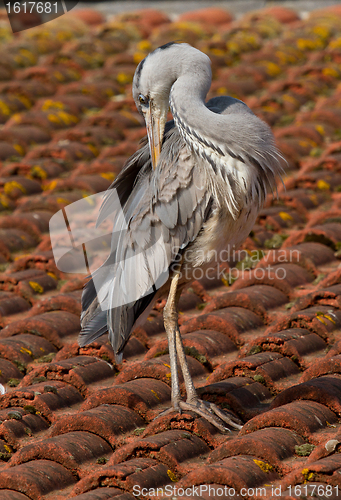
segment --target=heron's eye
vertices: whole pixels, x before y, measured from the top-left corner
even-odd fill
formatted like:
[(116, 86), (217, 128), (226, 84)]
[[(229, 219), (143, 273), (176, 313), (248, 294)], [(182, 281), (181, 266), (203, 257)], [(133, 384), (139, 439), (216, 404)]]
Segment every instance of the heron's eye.
[(141, 93), (138, 97), (140, 104), (144, 105), (148, 105), (149, 101), (149, 98), (145, 96), (142, 94)]

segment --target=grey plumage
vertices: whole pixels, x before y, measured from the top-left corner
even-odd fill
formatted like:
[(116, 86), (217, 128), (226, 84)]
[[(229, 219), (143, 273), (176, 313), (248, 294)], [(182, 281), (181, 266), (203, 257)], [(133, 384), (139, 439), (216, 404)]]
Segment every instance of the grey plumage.
[[(186, 44), (170, 43), (156, 50), (140, 63), (136, 71), (133, 84), (133, 94), (138, 109), (145, 117), (148, 129), (149, 144), (145, 143), (130, 159), (107, 192), (98, 220), (98, 225), (117, 208), (114, 203), (114, 189), (118, 194), (124, 215), (116, 224), (112, 239), (111, 253), (106, 263), (96, 271), (84, 289), (82, 300), (81, 332), (79, 342), (81, 346), (88, 344), (107, 331), (116, 355), (120, 358), (124, 347), (138, 320), (158, 296), (169, 289), (172, 264), (181, 260), (183, 268), (190, 272), (196, 267), (209, 265), (215, 250), (220, 250), (229, 245), (239, 246), (250, 231), (267, 192), (276, 190), (276, 180), (280, 174), (282, 157), (276, 148), (270, 129), (242, 101), (226, 96), (213, 98), (205, 105), (205, 98), (211, 83), (210, 61), (206, 55)], [(168, 106), (175, 120), (164, 124)], [(159, 124), (160, 140), (155, 131), (155, 122)]]
[[(98, 302), (98, 290), (94, 285), (94, 279), (102, 282), (104, 287), (114, 279), (122, 285), (111, 289), (113, 293), (121, 293), (123, 288), (127, 289), (125, 293), (129, 296), (129, 286), (135, 286), (138, 280), (144, 281), (144, 272), (154, 265), (153, 276), (159, 276), (175, 260), (180, 250), (196, 237), (205, 219), (205, 212), (211, 196), (195, 184), (195, 179), (199, 172), (194, 172), (195, 164), (191, 155), (181, 155), (185, 144), (174, 124), (169, 124), (170, 129), (165, 135), (163, 150), (160, 159), (160, 175), (157, 181), (147, 152), (148, 146), (143, 146), (140, 152), (134, 155), (111, 186), (117, 189), (122, 202), (128, 228), (113, 244), (114, 251), (106, 262), (93, 276), (84, 289), (82, 300), (83, 315), (80, 342), (82, 346), (93, 341), (106, 331), (108, 322), (110, 340), (117, 354), (121, 353), (137, 318), (150, 303), (156, 292), (133, 302), (116, 307), (110, 307), (107, 314), (103, 311)], [(157, 246), (148, 267), (137, 270), (136, 255), (144, 259), (152, 241)], [(127, 196), (127, 191), (120, 190), (125, 171), (136, 173), (136, 177), (128, 177), (131, 183), (129, 190), (131, 194)], [(110, 190), (101, 209), (98, 222), (101, 222), (110, 211)], [(110, 273), (116, 261), (121, 263), (114, 277)], [(129, 252), (135, 256), (133, 267), (129, 265)], [(162, 234), (163, 238), (161, 242), (155, 233)], [(172, 163), (168, 160), (170, 152), (172, 156)], [(180, 165), (181, 175), (176, 174)], [(154, 238), (150, 237), (153, 230)]]

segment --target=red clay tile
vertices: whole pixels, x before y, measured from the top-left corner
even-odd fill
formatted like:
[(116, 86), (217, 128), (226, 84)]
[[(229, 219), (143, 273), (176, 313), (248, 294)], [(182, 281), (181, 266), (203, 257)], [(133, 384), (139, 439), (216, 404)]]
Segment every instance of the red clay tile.
[(263, 17), (264, 16), (270, 16), (274, 18), (281, 23), (294, 23), (300, 19), (296, 11), (292, 9), (282, 6), (278, 5), (264, 8), (260, 11), (258, 15)]
[(313, 209), (322, 204), (325, 200), (325, 196), (321, 193), (312, 193), (308, 190), (304, 189), (299, 189), (289, 190), (289, 189), (279, 194), (280, 200), (284, 200), (286, 204), (290, 203), (299, 211), (305, 212), (305, 209)]
[[(1, 95), (1, 99), (6, 109), (7, 113), (6, 112), (7, 116), (8, 119), (8, 115), (12, 115), (12, 114), (17, 112), (24, 111), (30, 108), (32, 104), (30, 100), (28, 99), (20, 99), (19, 95), (17, 95), (10, 93), (6, 93), (6, 95)], [(3, 84), (2, 87), (4, 87)]]
[(334, 373), (340, 373), (341, 367), (341, 355), (337, 355), (332, 357), (328, 357), (320, 359), (313, 364), (302, 374), (301, 381), (305, 382), (315, 378), (316, 377), (320, 377), (324, 375), (328, 375)]
[(50, 353), (55, 353), (56, 351), (55, 347), (48, 341), (42, 337), (36, 335), (26, 334), (20, 334), (6, 340), (8, 342), (12, 341), (14, 345), (17, 344), (22, 346), (21, 350), (28, 353), (32, 358), (36, 359)]
[(192, 23), (182, 23), (172, 22), (172, 23), (158, 27), (152, 34), (150, 40), (155, 47), (160, 46), (164, 44), (169, 42), (169, 40), (175, 40), (180, 39), (184, 42), (188, 43), (195, 46), (203, 37), (206, 33), (205, 27), (201, 24), (201, 30), (198, 29), (198, 25), (194, 27)]
[(39, 339), (35, 340), (34, 336), (30, 335), (18, 335), (13, 338), (3, 339), (0, 342), (0, 353), (3, 358), (9, 358), (9, 360), (14, 361), (21, 371), (25, 371), (26, 365), (34, 360), (34, 359), (39, 358), (46, 354), (56, 352), (55, 348), (49, 342), (44, 339)]
[[(51, 212), (41, 211), (37, 211), (32, 213), (23, 213), (17, 212), (14, 217), (14, 213), (11, 219), (18, 222), (19, 226), (23, 223), (27, 224), (26, 225), (26, 231), (29, 232), (35, 228), (40, 232), (47, 232), (49, 229), (49, 220), (51, 216)], [(4, 225), (1, 227), (5, 227)]]
[[(271, 463), (275, 468), (283, 473), (286, 469), (285, 460), (291, 457), (295, 454), (295, 447), (304, 444), (303, 438), (294, 432), (287, 429), (275, 428), (271, 428), (262, 429), (251, 433), (225, 442), (216, 449), (212, 451), (208, 458), (208, 463), (214, 463), (228, 457), (243, 455), (251, 455), (259, 457), (260, 460)], [(263, 445), (260, 447), (260, 442)]]
[(291, 261), (295, 260), (295, 256), (297, 256), (297, 261), (301, 263), (305, 268), (309, 270), (309, 265), (305, 262), (306, 258), (311, 260), (315, 266), (320, 266), (326, 263), (334, 261), (335, 259), (332, 249), (321, 243), (316, 242), (312, 242), (302, 243), (298, 245), (294, 246), (289, 246), (284, 243), (282, 250), (282, 255), (284, 254), (283, 250), (288, 250)]
[(31, 308), (30, 307), (29, 303), (21, 297), (14, 294), (10, 292), (4, 292), (0, 291), (0, 314), (3, 316), (7, 316), (13, 314), (21, 312), (26, 311)]
[(16, 492), (12, 490), (6, 489), (2, 489), (0, 490), (3, 500), (29, 500), (29, 497), (19, 492)]
[(340, 435), (336, 432), (332, 439), (328, 440), (326, 440), (315, 447), (309, 456), (308, 462), (315, 462), (315, 461), (328, 456), (338, 451), (339, 446), (340, 442)]
[[(128, 492), (124, 493), (120, 489), (112, 487), (103, 487), (101, 488), (97, 488), (93, 491), (89, 491), (86, 493), (78, 495), (72, 498), (76, 500), (108, 500), (114, 498), (117, 500), (133, 500), (137, 498)], [(18, 500), (22, 500), (19, 497)], [(15, 500), (17, 499), (12, 499)], [(335, 499), (330, 499), (333, 500)]]
[(182, 334), (204, 329), (208, 329), (217, 331), (226, 334), (234, 343), (239, 344), (241, 342), (239, 337), (240, 333), (263, 326), (263, 322), (259, 316), (248, 310), (238, 307), (228, 307), (223, 309), (194, 317), (183, 324), (180, 329)]
[(183, 411), (181, 414), (175, 411), (164, 415), (159, 415), (158, 418), (149, 423), (148, 427), (143, 432), (142, 437), (146, 437), (153, 436), (161, 432), (167, 431), (171, 429), (178, 430), (185, 432), (187, 431), (198, 436), (212, 447), (216, 445), (217, 441), (219, 442), (220, 436), (218, 433), (216, 428), (205, 419), (192, 412)]
[(17, 175), (29, 175), (38, 180), (52, 177), (56, 177), (61, 174), (64, 170), (61, 165), (52, 159), (39, 159), (37, 160), (24, 160), (20, 162), (15, 162), (8, 164), (1, 169), (2, 174), (7, 177)]
[[(291, 310), (293, 312), (301, 310), (306, 309), (317, 304), (328, 306), (332, 308), (339, 308), (340, 299), (339, 290), (339, 285), (333, 285), (335, 286), (328, 289), (317, 290), (304, 296), (297, 299)], [(333, 288), (335, 288), (335, 293), (334, 291)]]
[(0, 372), (1, 370), (0, 379), (0, 383), (4, 384), (6, 383), (11, 379), (15, 379), (18, 381), (23, 377), (23, 373), (19, 370), (17, 366), (10, 361), (2, 358), (0, 360)]
[[(125, 367), (125, 369), (118, 374), (115, 380), (118, 385), (134, 379), (147, 377), (156, 379), (164, 382), (170, 384), (170, 363), (168, 354), (153, 359), (132, 363)], [(207, 375), (207, 371), (202, 364), (191, 356), (187, 356), (187, 360), (190, 372), (192, 377)], [(179, 378), (182, 382), (182, 373), (179, 372)]]
[(329, 273), (320, 283), (320, 287), (322, 288), (326, 287), (330, 287), (339, 283), (341, 283), (341, 274), (340, 269), (336, 269), (335, 271)]
[[(14, 125), (36, 125), (42, 128), (49, 130), (56, 130), (65, 128), (77, 124), (79, 120), (76, 116), (60, 111), (54, 111), (50, 112), (30, 110), (29, 112), (19, 114), (14, 117), (8, 121), (6, 125), (10, 127)], [(26, 159), (30, 159), (31, 153), (29, 152), (26, 157)], [(34, 154), (33, 157), (37, 157)]]
[(40, 184), (35, 180), (24, 177), (16, 176), (5, 178), (1, 180), (1, 185), (3, 185), (5, 193), (8, 197), (12, 199), (16, 199), (24, 195), (22, 194), (29, 195), (40, 193), (42, 190)]
[(233, 283), (231, 289), (234, 291), (249, 286), (261, 284), (272, 286), (278, 289), (291, 298), (293, 294), (293, 290), (295, 287), (312, 281), (313, 277), (310, 273), (301, 267), (293, 263), (282, 263), (274, 266), (269, 266), (265, 269), (258, 268), (248, 273), (245, 271), (245, 277), (241, 277)]
[(324, 7), (323, 9), (319, 9), (314, 11), (310, 13), (310, 18), (314, 19), (316, 17), (324, 17), (322, 16), (330, 13), (333, 14), (337, 16), (340, 16), (341, 13), (339, 5), (332, 5), (330, 6)]
[[(42, 299), (33, 306), (29, 311), (28, 316), (32, 317), (41, 314), (52, 311), (66, 311), (76, 315), (80, 315), (81, 309), (80, 302), (69, 294), (61, 294), (51, 296), (49, 298)], [(1, 310), (1, 299), (0, 301), (0, 312)]]
[(25, 231), (18, 229), (10, 228), (8, 229), (0, 229), (1, 246), (0, 247), (1, 251), (4, 256), (8, 256), (8, 252), (14, 252), (30, 248), (35, 247), (39, 240), (33, 237)]
[(321, 482), (326, 482), (331, 485), (337, 486), (337, 492), (340, 484), (339, 479), (341, 464), (341, 457), (339, 453), (332, 456), (324, 458), (313, 463), (309, 463), (303, 470), (298, 470), (285, 477), (282, 482), (283, 488), (285, 488), (292, 484), (302, 484), (309, 478), (314, 481)]
[[(12, 409), (14, 410), (8, 412), (7, 418), (0, 426), (0, 435), (12, 448), (18, 449), (20, 441), (28, 437), (31, 437), (35, 434), (48, 429), (48, 424), (42, 416), (25, 411), (23, 415), (20, 416), (19, 411)], [(25, 406), (34, 412), (34, 407)]]
[(267, 318), (267, 310), (278, 307), (287, 302), (287, 297), (281, 291), (277, 290), (272, 287), (264, 285), (254, 285), (254, 286), (239, 290), (238, 292), (228, 292), (212, 298), (205, 308), (205, 312), (209, 312), (233, 306), (244, 307), (265, 319)]
[(77, 431), (79, 432), (71, 432), (56, 437), (52, 437), (35, 443), (30, 443), (19, 450), (13, 457), (9, 463), (9, 467), (36, 460), (51, 460), (61, 464), (67, 469), (73, 472), (79, 472), (79, 468), (83, 463), (88, 462), (95, 463), (96, 459), (105, 455), (112, 453), (112, 449), (105, 440), (94, 434), (89, 432)]
[(14, 77), (14, 72), (9, 61), (8, 60), (8, 64), (4, 57), (4, 59), (1, 63), (0, 68), (0, 81), (7, 81)]
[(331, 247), (331, 248), (336, 249), (337, 245), (340, 240), (341, 236), (341, 224), (335, 223), (329, 223), (327, 224), (319, 225), (309, 228), (296, 233), (289, 237), (286, 241), (286, 246), (290, 246), (299, 244), (303, 242), (312, 241), (319, 242)]
[[(29, 254), (22, 257), (19, 256), (14, 262), (10, 264), (7, 270), (9, 274), (14, 274), (18, 272), (23, 271), (34, 268), (38, 271), (41, 272), (32, 278), (39, 277), (44, 280), (45, 278), (47, 281), (46, 275), (55, 280), (60, 277), (60, 273), (56, 266), (53, 256), (52, 251), (48, 252), (39, 251), (35, 250), (33, 254)], [(50, 287), (54, 288), (53, 281), (50, 281)], [(45, 221), (41, 221), (42, 225)], [(45, 282), (48, 284), (48, 281)]]
[(90, 193), (100, 193), (106, 190), (111, 184), (111, 180), (104, 177), (100, 175), (82, 175), (72, 180), (58, 181), (54, 189), (63, 191), (72, 188), (81, 190)]
[(123, 384), (99, 390), (90, 395), (85, 401), (82, 406), (82, 410), (86, 410), (98, 407), (100, 405), (122, 405), (132, 409), (144, 418), (150, 421), (154, 416), (154, 408), (159, 405), (170, 401), (170, 389), (168, 385), (158, 380), (146, 378), (129, 381)]
[[(52, 492), (56, 492), (75, 483), (76, 480), (72, 473), (59, 464), (49, 460), (38, 460), (20, 465), (2, 472), (0, 479), (0, 492), (2, 488), (17, 491), (28, 495), (33, 500), (40, 500), (46, 495)], [(20, 481), (17, 480), (20, 476)]]
[(28, 245), (35, 246), (32, 242), (33, 241), (36, 245), (40, 240), (41, 233), (37, 225), (28, 218), (22, 217), (17, 217), (14, 215), (9, 216), (5, 216), (1, 219), (0, 226), (1, 230), (11, 229), (15, 231), (15, 230), (19, 230), (23, 234), (27, 233), (28, 236), (26, 238), (27, 242), (25, 242), (25, 237), (22, 237), (24, 244)]
[(278, 138), (286, 137), (295, 136), (301, 137), (311, 141), (317, 146), (323, 144), (323, 138), (324, 140), (323, 134), (320, 133), (317, 128), (310, 123), (305, 123), (301, 125), (290, 125), (286, 127), (282, 127), (275, 131), (275, 137)]
[(31, 126), (13, 126), (4, 130), (0, 132), (0, 140), (3, 140), (11, 142), (22, 142), (27, 145), (33, 145), (39, 143), (45, 143), (50, 141), (51, 135), (47, 131), (33, 125)]
[(279, 388), (281, 389), (283, 383), (287, 383), (286, 379), (292, 376), (297, 375), (301, 372), (294, 361), (284, 356), (283, 358), (267, 363), (261, 366), (256, 369), (256, 377), (263, 377), (265, 383), (271, 387), (274, 383), (274, 390), (277, 390), (276, 383), (280, 382)]
[(193, 289), (191, 290), (187, 290), (181, 295), (178, 306), (180, 312), (183, 312), (188, 310), (197, 308), (199, 305), (203, 303), (203, 302), (199, 296), (195, 293)]
[(310, 330), (327, 340), (333, 338), (333, 330), (338, 329), (341, 319), (341, 312), (337, 310), (332, 310), (326, 306), (318, 305), (302, 310), (304, 311), (298, 311), (274, 321), (268, 330), (278, 331), (290, 328), (296, 328), (297, 327)]
[(216, 26), (229, 24), (233, 20), (233, 16), (226, 10), (218, 7), (210, 7), (201, 9), (184, 13), (179, 16), (178, 21), (181, 22), (188, 22), (201, 23), (205, 25), (210, 24)]
[(5, 338), (14, 336), (20, 333), (29, 333), (41, 335), (48, 340), (54, 345), (59, 348), (63, 345), (63, 337), (77, 333), (80, 331), (79, 317), (77, 315), (64, 311), (52, 311), (24, 320), (19, 320), (9, 325), (0, 332), (0, 338)]
[(316, 352), (320, 352), (326, 349), (326, 343), (320, 336), (305, 329), (299, 328), (292, 328), (287, 330), (271, 333), (265, 336), (259, 337), (251, 341), (242, 349), (241, 354), (251, 354), (255, 352), (266, 351), (278, 352), (287, 357), (304, 366), (305, 365), (304, 356)]
[(263, 352), (249, 356), (243, 359), (222, 363), (219, 366), (208, 378), (208, 382), (216, 382), (234, 376), (253, 376), (256, 381), (258, 376), (261, 378), (264, 384), (271, 387), (275, 381), (276, 381), (291, 375), (298, 374), (299, 370), (293, 361), (285, 357), (284, 358), (278, 353)]
[[(99, 82), (85, 82), (83, 81), (70, 83), (60, 88), (60, 95), (68, 95), (72, 96), (74, 94), (78, 95), (83, 93), (87, 94), (93, 99), (94, 99), (98, 106), (102, 106), (113, 96), (119, 94), (119, 86), (114, 80), (103, 80)], [(86, 119), (83, 123), (87, 125), (91, 125), (95, 121), (95, 117)], [(70, 118), (68, 119), (72, 119), (72, 126), (79, 121), (76, 117)], [(53, 127), (56, 128), (65, 128), (66, 122), (64, 122), (64, 127)]]
[(34, 299), (32, 298), (33, 294), (42, 294), (50, 291), (56, 289), (57, 285), (57, 281), (55, 276), (53, 277), (45, 272), (44, 274), (36, 277), (31, 280), (21, 280), (17, 288), (17, 292), (21, 294), (25, 298), (33, 303)]
[(210, 449), (204, 441), (196, 436), (179, 430), (171, 430), (157, 434), (157, 435), (135, 440), (133, 443), (123, 446), (116, 450), (110, 459), (108, 465), (114, 465), (125, 461), (129, 459), (140, 457), (149, 457), (157, 460), (164, 464), (173, 471), (181, 471), (181, 463), (192, 459), (200, 455), (208, 453)]
[(336, 223), (340, 222), (340, 217), (341, 213), (339, 209), (332, 209), (330, 210), (329, 210), (324, 213), (318, 213), (310, 218), (310, 220), (308, 224), (308, 227), (313, 227), (317, 225), (321, 225), (332, 223)]
[[(51, 78), (53, 71), (51, 73), (51, 68), (39, 67), (36, 66), (16, 71), (17, 79), (10, 82), (6, 82), (5, 84), (0, 84), (1, 91), (9, 95), (13, 94), (20, 98), (19, 96), (23, 96), (27, 98), (26, 104), (25, 108), (30, 108), (33, 102), (40, 97), (45, 97), (53, 95), (56, 91), (55, 85), (51, 82)], [(10, 118), (4, 127), (6, 128), (11, 125), (12, 120)], [(24, 109), (22, 105), (20, 109)], [(44, 80), (45, 75), (45, 82)]]
[(124, 352), (123, 359), (126, 360), (132, 357), (136, 357), (137, 355), (144, 354), (147, 350), (146, 344), (139, 339), (138, 340), (135, 336), (131, 336), (125, 348)]
[(203, 399), (208, 400), (227, 408), (231, 408), (242, 420), (246, 421), (268, 409), (269, 403), (272, 397), (268, 389), (263, 385), (250, 378), (244, 377), (232, 377), (197, 389), (198, 393)]
[[(219, 332), (208, 330), (203, 330), (183, 335), (182, 336), (183, 344), (187, 354), (195, 358), (206, 366), (212, 366), (214, 356), (220, 356), (237, 350), (235, 344), (225, 335)], [(144, 359), (151, 359), (163, 353), (168, 352), (168, 343), (166, 338), (156, 343), (153, 347), (149, 349)]]
[(64, 360), (49, 363), (40, 367), (35, 368), (28, 373), (21, 382), (21, 387), (30, 386), (37, 377), (44, 377), (48, 380), (62, 380), (74, 386), (83, 395), (87, 395), (89, 390), (88, 385), (104, 379), (113, 377), (114, 373), (112, 365), (104, 361), (88, 356), (78, 356), (75, 358), (71, 358)]
[(310, 243), (300, 243), (302, 244), (285, 248), (285, 244), (280, 250), (271, 250), (256, 264), (256, 268), (266, 268), (269, 266), (278, 265), (282, 263), (295, 263), (308, 271), (313, 276), (317, 276), (317, 271), (315, 266), (325, 264), (325, 263), (335, 261), (334, 253), (330, 248), (318, 243), (312, 242)]
[(140, 10), (136, 10), (133, 12), (124, 12), (116, 16), (115, 20), (121, 23), (127, 24), (135, 27), (136, 31), (143, 37), (148, 38), (152, 30), (160, 26), (167, 25), (170, 21), (169, 17), (165, 13), (155, 9), (145, 8)]
[(41, 382), (35, 383), (31, 386), (20, 389), (7, 393), (1, 397), (1, 404), (3, 408), (18, 406), (23, 408), (27, 407), (34, 411), (38, 412), (45, 419), (52, 422), (57, 418), (54, 414), (54, 411), (69, 408), (82, 402), (83, 398), (79, 392), (73, 386), (60, 381), (56, 381), (50, 382), (46, 380)]
[[(232, 488), (236, 491), (240, 491), (243, 488), (255, 487), (271, 481), (275, 480), (279, 477), (272, 465), (262, 461), (255, 456), (240, 455), (236, 457), (231, 457), (224, 459), (217, 464), (212, 464), (201, 467), (190, 473), (180, 480), (177, 486), (184, 488), (192, 487), (194, 485), (217, 483), (215, 484), (226, 485)], [(250, 499), (250, 496), (245, 497)]]
[(259, 215), (259, 219), (261, 224), (272, 226), (273, 230), (277, 231), (281, 231), (282, 228), (285, 228), (305, 222), (305, 218), (297, 212), (293, 210), (283, 210), (283, 207), (275, 207), (266, 208), (261, 211)]
[(275, 408), (291, 402), (295, 400), (301, 400), (299, 399), (316, 401), (324, 405), (334, 412), (339, 414), (341, 411), (340, 397), (341, 389), (341, 379), (331, 376), (322, 377), (308, 380), (298, 385), (289, 388), (281, 392), (274, 400), (271, 405), (271, 408)]
[(329, 425), (335, 424), (337, 421), (335, 414), (322, 404), (310, 401), (296, 401), (273, 409), (256, 416), (245, 424), (240, 433), (243, 435), (261, 429), (271, 427), (280, 427), (289, 429), (294, 431), (307, 440), (311, 439), (312, 434), (326, 428)]
[(68, 282), (64, 283), (60, 289), (61, 294), (62, 293), (71, 293), (79, 291), (82, 291), (84, 286), (86, 282), (86, 278), (81, 278), (77, 277), (77, 278), (70, 279)]
[(78, 9), (74, 11), (72, 11), (69, 15), (75, 16), (78, 20), (79, 19), (86, 24), (91, 26), (96, 25), (101, 25), (105, 20), (104, 16), (101, 13), (94, 9), (88, 9), (84, 8), (82, 9)]
[(13, 339), (1, 339), (0, 346), (0, 355), (6, 359), (13, 360), (16, 364), (22, 368), (26, 367), (28, 363), (32, 362), (32, 352), (26, 348), (24, 344), (12, 338)]
[[(226, 263), (214, 266), (205, 273), (203, 277), (200, 275), (199, 279), (194, 282), (198, 285), (206, 292), (217, 287), (221, 286), (222, 282), (222, 277), (224, 277), (224, 273), (227, 269)], [(193, 282), (192, 287), (193, 289)]]
[[(13, 158), (23, 156), (25, 155), (25, 151), (23, 147), (19, 144), (16, 144), (12, 145), (5, 142), (0, 141), (0, 160), (4, 161)], [(0, 122), (1, 120), (1, 115), (0, 117)]]
[(72, 492), (73, 496), (93, 489), (100, 486), (111, 487), (119, 487), (125, 490), (132, 491), (134, 485), (147, 489), (153, 487), (161, 486), (170, 481), (167, 467), (154, 460), (146, 458), (139, 458), (130, 460), (122, 464), (111, 466), (103, 466), (98, 472), (91, 474), (87, 477), (82, 479), (76, 484)]

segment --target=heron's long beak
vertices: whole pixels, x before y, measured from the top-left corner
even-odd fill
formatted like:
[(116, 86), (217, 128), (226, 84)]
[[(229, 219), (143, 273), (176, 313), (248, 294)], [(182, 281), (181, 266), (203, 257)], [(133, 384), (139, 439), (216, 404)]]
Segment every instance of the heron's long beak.
[(153, 169), (157, 166), (161, 151), (164, 129), (164, 125), (163, 120), (155, 116), (153, 113), (152, 105), (150, 104), (145, 118), (148, 137)]

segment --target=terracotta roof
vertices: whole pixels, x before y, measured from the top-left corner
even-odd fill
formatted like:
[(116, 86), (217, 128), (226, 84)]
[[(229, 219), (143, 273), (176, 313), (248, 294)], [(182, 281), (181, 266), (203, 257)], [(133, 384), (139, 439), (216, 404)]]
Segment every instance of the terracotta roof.
[[(225, 499), (245, 488), (245, 498), (278, 498), (278, 490), (286, 499), (312, 495), (336, 500), (341, 483), (340, 434), (341, 396), (341, 194), (341, 9), (337, 6), (311, 13), (305, 20), (285, 7), (273, 7), (246, 14), (237, 20), (228, 12), (218, 8), (193, 11), (172, 21), (164, 14), (155, 10), (131, 12), (109, 20), (91, 9), (76, 11), (40, 27), (25, 30), (14, 36), (4, 15), (0, 14), (0, 40), (3, 45), (0, 69), (0, 380), (5, 392), (0, 398), (0, 498), (6, 500), (74, 499), (83, 500), (133, 500), (136, 489), (173, 487), (174, 498), (218, 498), (226, 485)], [(201, 398), (214, 402), (245, 422), (241, 431), (222, 435), (204, 419), (190, 413), (166, 415), (153, 419), (170, 404), (170, 367), (160, 302), (145, 323), (132, 334), (122, 364), (116, 366), (113, 351), (105, 336), (85, 348), (78, 347), (80, 301), (85, 274), (65, 274), (55, 266), (49, 233), (50, 216), (81, 198), (106, 190), (146, 132), (131, 97), (131, 82), (137, 63), (152, 49), (173, 39), (188, 41), (211, 56), (214, 77), (209, 97), (227, 93), (242, 99), (271, 126), (288, 163), (285, 191), (280, 185), (278, 200), (269, 197), (242, 249), (218, 274), (199, 279), (180, 299), (180, 323), (190, 370)], [(202, 488), (196, 496), (185, 488), (208, 484), (217, 493)], [(33, 21), (23, 17), (18, 20), (23, 28)]]

